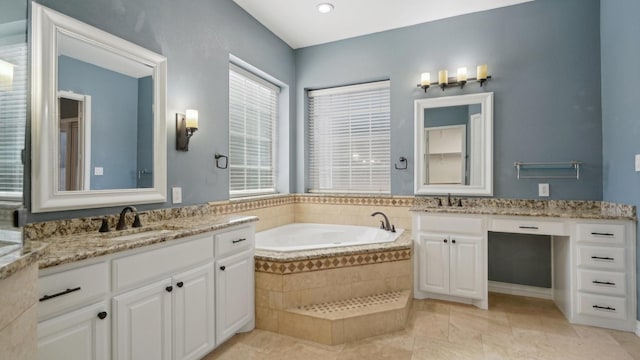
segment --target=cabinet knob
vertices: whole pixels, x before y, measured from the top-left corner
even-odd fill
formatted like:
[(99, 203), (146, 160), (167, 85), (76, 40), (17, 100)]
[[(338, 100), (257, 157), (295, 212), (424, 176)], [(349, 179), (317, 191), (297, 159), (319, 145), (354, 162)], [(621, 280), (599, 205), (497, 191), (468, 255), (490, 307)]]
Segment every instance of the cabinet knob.
[(168, 286), (165, 288), (167, 292), (172, 292), (173, 288), (172, 286)]
[(446, 239), (442, 240), (445, 242), (443, 243), (448, 243), (448, 240)]
[(182, 288), (184, 284), (181, 280), (180, 283), (179, 281), (176, 285), (180, 288)]
[(220, 270), (224, 271), (226, 268), (226, 266), (222, 266), (221, 265)]
[(456, 241), (455, 239), (454, 239), (452, 239), (452, 243), (454, 243), (455, 245)]
[(100, 320), (104, 320), (107, 317), (108, 313), (104, 311), (99, 313), (98, 312), (97, 316)]

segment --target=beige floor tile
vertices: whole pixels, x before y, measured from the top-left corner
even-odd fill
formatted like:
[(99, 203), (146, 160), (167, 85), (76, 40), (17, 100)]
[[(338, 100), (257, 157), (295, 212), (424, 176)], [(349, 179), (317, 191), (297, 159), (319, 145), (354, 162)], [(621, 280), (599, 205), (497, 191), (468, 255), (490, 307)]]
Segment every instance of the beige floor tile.
[(467, 344), (454, 343), (444, 340), (426, 337), (416, 337), (413, 353), (411, 359), (416, 360), (425, 360), (430, 359), (445, 360), (449, 359), (464, 360), (483, 360), (484, 358), (483, 346), (474, 342)]
[(432, 313), (424, 311), (415, 311), (412, 315), (408, 322), (407, 329), (413, 336), (419, 336), (443, 339), (448, 339), (449, 331), (449, 315), (447, 314)]

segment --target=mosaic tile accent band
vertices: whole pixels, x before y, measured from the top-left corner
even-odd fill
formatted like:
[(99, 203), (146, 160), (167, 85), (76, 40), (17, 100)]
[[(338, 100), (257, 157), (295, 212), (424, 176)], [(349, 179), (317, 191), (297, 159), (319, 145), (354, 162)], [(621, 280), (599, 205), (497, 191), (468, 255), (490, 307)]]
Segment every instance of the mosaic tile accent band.
[(331, 269), (380, 263), (404, 260), (411, 260), (411, 249), (402, 249), (396, 250), (357, 254), (353, 254), (313, 259), (290, 261), (277, 261), (258, 259), (255, 260), (255, 271), (276, 274), (289, 274)]

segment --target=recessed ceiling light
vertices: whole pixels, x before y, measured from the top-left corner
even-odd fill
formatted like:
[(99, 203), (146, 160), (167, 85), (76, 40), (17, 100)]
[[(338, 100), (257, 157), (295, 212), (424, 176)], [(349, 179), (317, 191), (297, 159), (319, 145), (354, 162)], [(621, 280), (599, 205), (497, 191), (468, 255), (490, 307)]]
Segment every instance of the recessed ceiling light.
[(317, 10), (321, 13), (328, 13), (334, 10), (334, 5), (330, 3), (322, 3), (317, 5)]

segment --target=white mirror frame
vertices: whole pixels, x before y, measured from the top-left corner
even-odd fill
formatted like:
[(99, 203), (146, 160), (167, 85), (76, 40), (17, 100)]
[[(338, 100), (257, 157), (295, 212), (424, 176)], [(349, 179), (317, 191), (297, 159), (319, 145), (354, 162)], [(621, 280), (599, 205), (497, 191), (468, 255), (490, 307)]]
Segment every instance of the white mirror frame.
[[(493, 196), (493, 92), (475, 94), (415, 100), (415, 114), (414, 145), (415, 149), (414, 192), (418, 195), (442, 195), (447, 194), (477, 196)], [(480, 104), (485, 127), (484, 131), (483, 164), (481, 177), (481, 184), (476, 186), (468, 185), (426, 185), (426, 160), (424, 151), (426, 144), (424, 126), (425, 120), (424, 109), (465, 105)]]
[[(167, 71), (166, 58), (151, 51), (82, 22), (57, 12), (34, 2), (32, 6), (32, 26), (31, 39), (32, 43), (31, 66), (32, 125), (31, 136), (32, 157), (31, 174), (31, 209), (33, 213), (148, 203), (160, 203), (166, 201), (166, 145), (166, 75)], [(154, 92), (154, 121), (153, 188), (147, 188), (77, 191), (59, 191), (56, 187), (58, 143), (57, 134), (58, 124), (57, 48), (57, 36), (59, 32), (153, 68)]]

